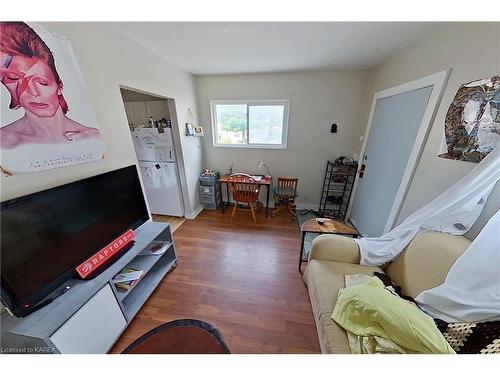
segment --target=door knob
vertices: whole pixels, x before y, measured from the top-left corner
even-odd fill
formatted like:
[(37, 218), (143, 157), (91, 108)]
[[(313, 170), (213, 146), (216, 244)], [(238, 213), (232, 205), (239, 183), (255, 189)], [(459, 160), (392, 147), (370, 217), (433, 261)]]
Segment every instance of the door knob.
[(365, 164), (362, 164), (358, 172), (359, 178), (363, 178), (364, 173), (366, 166)]

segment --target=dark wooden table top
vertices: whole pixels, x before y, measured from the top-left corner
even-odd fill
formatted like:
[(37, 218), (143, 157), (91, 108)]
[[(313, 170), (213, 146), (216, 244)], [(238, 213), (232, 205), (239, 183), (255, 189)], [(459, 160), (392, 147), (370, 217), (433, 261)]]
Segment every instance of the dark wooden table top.
[[(262, 176), (262, 179), (258, 180), (255, 180), (256, 185), (257, 184), (264, 185), (271, 185), (271, 176)], [(230, 175), (228, 174), (221, 176), (218, 181), (223, 183), (227, 183)], [(256, 174), (255, 176), (257, 176)], [(242, 183), (244, 183), (243, 181)]]
[(192, 326), (180, 327), (171, 327), (157, 332), (153, 334), (148, 333), (139, 339), (139, 342), (133, 343), (131, 349), (127, 348), (123, 353), (130, 354), (228, 354), (229, 352), (225, 344), (221, 344), (215, 337), (205, 330)]
[(359, 235), (359, 233), (351, 226), (345, 222), (338, 220), (331, 219), (325, 218), (324, 224), (319, 224), (316, 219), (312, 219), (308, 220), (302, 224), (301, 229), (302, 232), (334, 234)]

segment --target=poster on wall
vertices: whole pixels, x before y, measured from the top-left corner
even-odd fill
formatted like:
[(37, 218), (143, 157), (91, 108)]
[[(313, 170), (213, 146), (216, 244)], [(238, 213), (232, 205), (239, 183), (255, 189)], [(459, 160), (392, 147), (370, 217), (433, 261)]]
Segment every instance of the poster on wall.
[(469, 82), (460, 86), (448, 110), (445, 121), (445, 135), (440, 157), (450, 159), (468, 161), (478, 163), (500, 143), (500, 74), (492, 77)]
[(39, 25), (31, 23), (15, 22), (0, 22), (0, 94), (1, 98), (0, 137), (0, 167), (5, 175), (28, 173), (100, 160), (104, 158), (104, 144), (94, 116), (80, 70), (68, 39), (61, 35), (49, 32)]

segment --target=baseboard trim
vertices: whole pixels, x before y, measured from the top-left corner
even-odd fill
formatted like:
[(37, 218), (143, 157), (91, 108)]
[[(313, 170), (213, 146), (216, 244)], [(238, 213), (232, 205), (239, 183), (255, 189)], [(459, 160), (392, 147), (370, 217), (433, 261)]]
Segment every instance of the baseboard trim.
[[(299, 210), (312, 210), (317, 211), (318, 209), (318, 204), (314, 203), (297, 203), (296, 209)], [(275, 202), (271, 201), (269, 203), (269, 210), (274, 210), (274, 203)], [(233, 204), (236, 202), (231, 199), (229, 203), (232, 204)], [(264, 202), (260, 201), (265, 205), (265, 200)], [(225, 201), (224, 201), (225, 203), (227, 202)]]
[(190, 213), (185, 215), (186, 219), (190, 219), (191, 220), (196, 218), (199, 213), (203, 210), (203, 206), (200, 206), (196, 208)]
[(297, 203), (297, 205), (296, 209), (298, 210), (302, 210), (306, 209), (309, 210), (313, 210), (317, 211), (318, 209), (318, 204), (316, 203)]
[[(297, 203), (297, 205), (296, 209), (299, 210), (312, 210), (317, 211), (318, 209), (318, 204), (316, 203)], [(194, 211), (190, 214), (185, 215), (187, 219), (193, 219), (200, 213), (203, 208), (204, 207), (200, 207)], [(274, 202), (270, 200), (269, 205), (269, 210), (274, 210)], [(234, 199), (230, 199), (229, 202), (231, 205), (235, 203)], [(265, 205), (266, 202), (261, 200), (261, 202)], [(224, 204), (228, 204), (226, 200), (224, 200)], [(220, 208), (217, 209), (220, 210)]]

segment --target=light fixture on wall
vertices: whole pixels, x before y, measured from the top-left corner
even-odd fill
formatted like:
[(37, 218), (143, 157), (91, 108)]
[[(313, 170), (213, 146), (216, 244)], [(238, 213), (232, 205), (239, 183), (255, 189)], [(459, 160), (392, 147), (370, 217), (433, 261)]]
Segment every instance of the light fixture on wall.
[(258, 164), (258, 168), (262, 168), (264, 167), (267, 171), (269, 176), (271, 176), (271, 172), (270, 169), (264, 161), (262, 161)]

